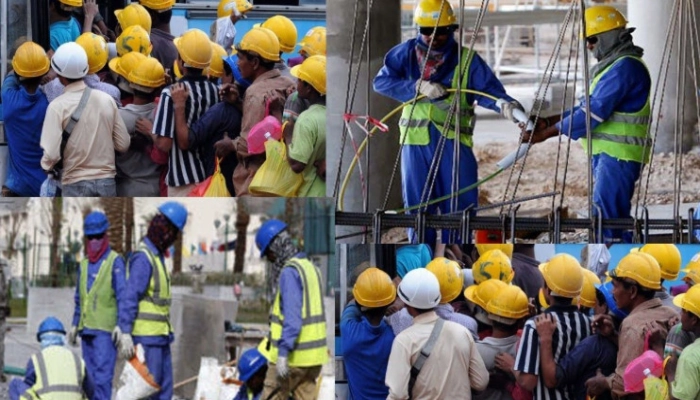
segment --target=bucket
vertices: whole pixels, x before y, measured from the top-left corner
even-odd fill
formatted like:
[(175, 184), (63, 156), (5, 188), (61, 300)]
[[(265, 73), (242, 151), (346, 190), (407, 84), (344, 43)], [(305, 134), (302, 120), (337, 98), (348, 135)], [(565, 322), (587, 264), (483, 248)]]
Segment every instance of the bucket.
[(268, 140), (272, 140), (279, 141), (282, 137), (282, 126), (278, 119), (273, 116), (268, 115), (264, 119), (253, 126), (250, 130), (247, 137), (248, 153), (251, 154), (261, 154), (265, 153), (265, 142)]
[(663, 360), (659, 354), (652, 350), (647, 350), (641, 355), (630, 362), (625, 370), (624, 377), (624, 390), (628, 393), (635, 393), (642, 392), (644, 389), (645, 370), (649, 370), (650, 374), (656, 377), (661, 377), (663, 373)]
[(499, 230), (475, 230), (475, 244), (498, 244), (502, 243), (502, 232)]
[(144, 350), (140, 344), (136, 346), (136, 354), (125, 365), (120, 378), (120, 388), (116, 395), (116, 400), (137, 400), (147, 398), (160, 391), (160, 387), (150, 373), (145, 363)]

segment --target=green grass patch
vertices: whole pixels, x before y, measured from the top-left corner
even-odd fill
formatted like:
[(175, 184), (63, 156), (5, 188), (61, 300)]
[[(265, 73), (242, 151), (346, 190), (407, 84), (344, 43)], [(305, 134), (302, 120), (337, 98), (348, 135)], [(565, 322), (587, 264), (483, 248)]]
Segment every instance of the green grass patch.
[(9, 306), (11, 310), (10, 317), (15, 318), (26, 318), (27, 314), (27, 299), (9, 299)]
[(269, 314), (270, 306), (268, 302), (263, 300), (258, 300), (254, 301), (242, 301), (238, 308), (236, 319), (235, 323), (261, 323), (265, 324), (269, 322)]

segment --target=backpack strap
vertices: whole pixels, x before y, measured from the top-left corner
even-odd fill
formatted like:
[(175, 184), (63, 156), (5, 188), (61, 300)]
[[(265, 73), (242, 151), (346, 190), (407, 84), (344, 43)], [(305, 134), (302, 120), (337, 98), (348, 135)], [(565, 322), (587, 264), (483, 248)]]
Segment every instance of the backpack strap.
[(427, 341), (422, 348), (418, 357), (410, 370), (410, 375), (408, 393), (409, 399), (413, 399), (412, 391), (419, 373), (427, 359), (430, 355), (435, 344), (440, 334), (445, 322), (442, 318), (438, 318)]
[(62, 133), (62, 138), (60, 148), (60, 160), (54, 167), (54, 171), (60, 176), (61, 171), (63, 168), (63, 161), (65, 148), (74, 128), (79, 121), (84, 110), (88, 102), (92, 90), (90, 87), (86, 87), (82, 95), (77, 107), (71, 116), (67, 124)]

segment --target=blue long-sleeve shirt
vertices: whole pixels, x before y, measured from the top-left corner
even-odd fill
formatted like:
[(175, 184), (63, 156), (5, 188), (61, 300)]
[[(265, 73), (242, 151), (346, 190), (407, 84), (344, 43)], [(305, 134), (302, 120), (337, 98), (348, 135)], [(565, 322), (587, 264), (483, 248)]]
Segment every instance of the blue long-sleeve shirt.
[[(415, 83), (421, 76), (420, 66), (415, 51), (416, 45), (420, 39), (413, 38), (392, 48), (385, 56), (384, 65), (374, 79), (373, 86), (375, 91), (385, 96), (390, 97), (401, 102), (406, 102), (412, 100), (416, 93)], [(478, 54), (474, 53), (468, 72), (467, 88), (483, 92), (508, 101), (515, 100), (507, 94), (504, 87), (487, 64)], [(444, 46), (448, 49), (444, 62), (430, 79), (431, 82), (439, 83), (446, 87), (451, 87), (454, 73), (459, 61), (458, 54), (457, 42), (452, 39)], [(470, 104), (475, 101), (481, 106), (500, 113), (500, 109), (492, 99), (479, 95), (468, 94), (467, 99)]]
[[(118, 324), (123, 333), (132, 333), (134, 322), (138, 313), (138, 303), (146, 294), (153, 271), (153, 267), (147, 257), (143, 252), (137, 251), (132, 254), (129, 260), (128, 266), (129, 276), (127, 282), (122, 306), (119, 313)], [(166, 336), (133, 336), (134, 343), (137, 344), (161, 346), (171, 343), (174, 338), (172, 333)], [(153, 254), (159, 258), (163, 263), (163, 256), (148, 238), (144, 238), (143, 241)]]
[[(600, 124), (611, 117), (614, 112), (632, 113), (641, 110), (647, 101), (651, 88), (651, 78), (648, 71), (644, 65), (635, 59), (627, 57), (614, 64), (610, 69), (599, 81), (590, 97), (591, 130), (595, 129)], [(555, 125), (559, 131), (575, 140), (586, 136), (586, 121), (585, 98), (579, 105), (563, 115), (563, 119)]]
[[(121, 256), (117, 256), (114, 262), (112, 270), (112, 288), (115, 294), (117, 305), (117, 316), (121, 310), (124, 292), (126, 284), (125, 265), (124, 259)], [(108, 255), (111, 249), (108, 245), (108, 248), (95, 264), (88, 261), (87, 291), (89, 292), (97, 276), (101, 265)], [(78, 267), (78, 278), (74, 297), (75, 307), (72, 323), (73, 326), (78, 326), (80, 320), (81, 308), (80, 293), (81, 271)], [(104, 331), (84, 328), (81, 333), (82, 336), (93, 336)]]
[[(576, 400), (585, 400), (586, 396), (586, 389), (585, 382), (590, 378), (596, 375), (596, 371), (600, 368), (603, 375), (608, 376), (615, 371), (617, 360), (617, 354), (618, 348), (611, 341), (600, 335), (596, 334), (586, 338), (579, 343), (558, 362), (556, 370), (557, 387), (563, 389), (569, 387), (574, 395)], [(601, 396), (601, 399), (610, 399), (609, 391), (606, 395)]]
[[(32, 387), (36, 382), (36, 373), (34, 365), (32, 359), (30, 358), (27, 364), (25, 371), (24, 383), (30, 387)], [(90, 379), (90, 374), (86, 373), (85, 372), (82, 384), (82, 388), (87, 399), (93, 398), (94, 394), (94, 387), (93, 383)]]
[[(301, 330), (302, 324), (301, 310), (303, 301), (303, 292), (301, 279), (296, 268), (290, 267), (286, 267), (281, 270), (279, 281), (280, 299), (280, 308), (284, 319), (281, 337), (279, 344), (278, 353), (280, 357), (287, 357), (289, 352), (293, 351), (297, 339)], [(295, 258), (307, 258), (303, 252), (295, 255)]]
[(230, 138), (234, 139), (240, 135), (242, 119), (242, 114), (235, 106), (225, 102), (219, 102), (209, 109), (195, 122), (190, 127), (188, 135), (188, 143), (191, 149), (199, 147), (208, 177), (214, 173), (215, 166), (214, 157), (215, 159), (214, 144), (223, 137), (226, 132)]

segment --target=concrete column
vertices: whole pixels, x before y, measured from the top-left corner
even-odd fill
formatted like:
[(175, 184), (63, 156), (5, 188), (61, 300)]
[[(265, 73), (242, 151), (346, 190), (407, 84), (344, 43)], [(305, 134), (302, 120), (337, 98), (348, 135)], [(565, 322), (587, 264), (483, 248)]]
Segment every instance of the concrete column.
[[(629, 22), (628, 26), (638, 28), (633, 34), (635, 44), (645, 49), (644, 58), (652, 76), (652, 90), (655, 86), (660, 76), (659, 72), (662, 64), (667, 30), (671, 21), (674, 1), (664, 0), (628, 0), (627, 18)], [(680, 105), (676, 100), (678, 96), (677, 84), (680, 78), (678, 66), (680, 61), (678, 45), (681, 35), (679, 22), (674, 38), (662, 109), (658, 107), (661, 93), (658, 94), (656, 108), (653, 112), (653, 117), (660, 122), (657, 134), (655, 152), (674, 152), (674, 128), (676, 121), (677, 110)], [(686, 37), (686, 62), (680, 71), (685, 71), (686, 81), (685, 88), (681, 88), (681, 98), (685, 96), (684, 116), (682, 125), (683, 141), (683, 151), (687, 151), (693, 146), (697, 123), (696, 88), (692, 74), (692, 54), (690, 37)], [(684, 1), (687, 10), (687, 5), (692, 3), (695, 8), (696, 15), (700, 18), (700, 4), (696, 1)], [(686, 10), (684, 18), (689, 18), (690, 13)], [(660, 85), (659, 92), (664, 89)]]
[[(398, 105), (397, 101), (375, 94), (371, 87), (373, 78), (382, 66), (385, 53), (401, 41), (400, 0), (374, 0), (370, 17), (370, 29), (367, 44), (370, 50), (369, 69), (366, 52), (359, 54), (367, 16), (367, 1), (328, 0), (327, 5), (328, 106), (327, 137), (327, 192), (329, 196), (333, 195), (339, 165), (348, 79), (352, 80), (349, 90), (353, 90), (356, 67), (362, 62), (352, 113), (366, 115), (368, 109), (371, 116), (380, 119)], [(369, 196), (368, 211), (372, 212), (381, 207), (385, 197), (394, 162), (399, 149), (398, 118), (388, 121), (391, 132), (374, 136), (361, 159)], [(357, 167), (351, 178), (344, 200), (344, 211), (363, 211), (363, 195)], [(340, 180), (341, 184), (354, 155), (352, 143), (348, 136), (345, 146)], [(387, 209), (400, 207), (400, 171), (397, 172)], [(341, 227), (335, 229), (337, 236), (359, 231), (357, 228)], [(356, 27), (355, 40), (355, 55), (350, 59), (351, 38), (354, 26)], [(357, 129), (352, 132), (359, 143), (364, 138), (364, 133)], [(346, 240), (356, 242), (362, 237), (358, 236)], [(359, 12), (354, 16), (356, 2)], [(348, 76), (351, 65), (354, 73)], [(369, 169), (366, 163), (369, 158)]]

